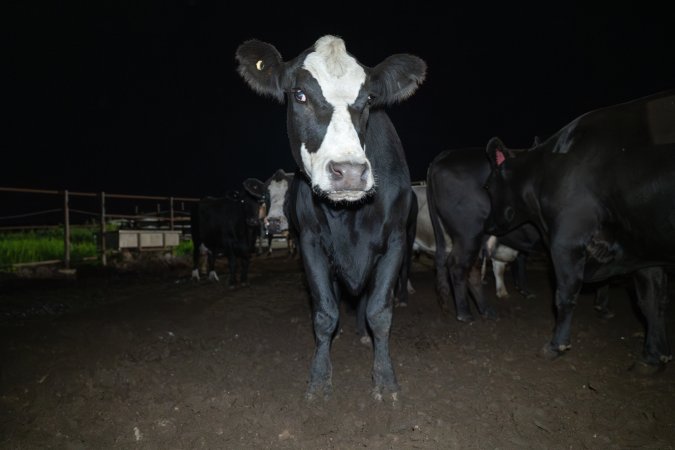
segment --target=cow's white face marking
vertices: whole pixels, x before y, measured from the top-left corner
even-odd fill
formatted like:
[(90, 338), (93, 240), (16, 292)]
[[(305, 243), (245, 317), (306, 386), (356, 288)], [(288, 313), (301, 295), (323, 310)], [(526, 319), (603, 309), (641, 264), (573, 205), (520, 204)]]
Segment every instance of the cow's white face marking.
[(270, 196), (270, 208), (266, 218), (275, 218), (280, 220), (281, 227), (281, 231), (288, 230), (288, 223), (283, 210), (283, 206), (286, 193), (288, 189), (288, 181), (284, 179), (279, 181), (274, 180), (270, 182), (268, 189)]
[[(318, 149), (314, 152), (310, 152), (303, 141), (300, 149), (304, 170), (316, 187), (334, 201), (356, 201), (364, 197), (374, 186), (374, 180), (370, 164), (362, 147), (348, 108), (355, 102), (366, 79), (366, 73), (353, 57), (347, 54), (344, 42), (339, 38), (332, 36), (324, 36), (315, 43), (315, 51), (307, 55), (303, 66), (317, 81), (327, 102), (332, 106), (333, 112), (324, 137)], [(330, 162), (338, 163), (365, 164), (368, 173), (364, 172), (365, 186), (362, 190), (342, 190), (334, 187), (329, 166)]]

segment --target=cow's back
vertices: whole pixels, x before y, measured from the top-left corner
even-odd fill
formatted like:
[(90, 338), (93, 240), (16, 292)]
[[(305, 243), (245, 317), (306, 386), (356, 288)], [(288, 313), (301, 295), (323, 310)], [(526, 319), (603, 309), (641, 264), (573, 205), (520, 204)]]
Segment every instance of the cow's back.
[(207, 198), (200, 201), (199, 208), (199, 233), (203, 243), (210, 249), (220, 251), (231, 249), (249, 248), (248, 235), (246, 225), (246, 218), (240, 201), (227, 198)]
[(567, 125), (537, 148), (525, 159), (515, 158), (519, 178), (526, 179), (532, 192), (538, 192), (537, 209), (529, 212), (532, 217), (539, 216), (540, 226), (558, 244), (575, 239), (583, 239), (589, 256), (585, 278), (590, 281), (652, 265), (675, 262), (675, 92), (670, 91), (587, 113)]

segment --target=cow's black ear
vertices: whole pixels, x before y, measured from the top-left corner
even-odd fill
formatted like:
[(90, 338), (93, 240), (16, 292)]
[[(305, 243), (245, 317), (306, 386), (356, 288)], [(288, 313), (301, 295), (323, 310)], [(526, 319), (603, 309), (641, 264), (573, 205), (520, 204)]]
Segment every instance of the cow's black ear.
[(284, 63), (281, 55), (273, 45), (257, 40), (253, 39), (245, 42), (238, 47), (236, 51), (236, 59), (239, 64), (237, 70), (238, 72), (253, 90), (263, 95), (267, 95), (271, 96), (280, 102), (284, 102), (284, 92), (281, 86), (281, 80), (283, 76)]
[(491, 166), (493, 170), (497, 168), (502, 165), (505, 160), (511, 157), (511, 153), (506, 148), (501, 140), (497, 137), (492, 137), (488, 143), (486, 149), (486, 153)]
[(397, 54), (389, 57), (379, 64), (370, 70), (370, 89), (373, 95), (372, 104), (376, 106), (387, 105), (404, 100), (411, 96), (425, 79), (427, 66), (425, 62), (420, 58), (416, 56), (407, 54)]
[(253, 196), (258, 199), (264, 198), (265, 190), (265, 184), (261, 181), (255, 178), (248, 178), (243, 182), (243, 186), (246, 191)]

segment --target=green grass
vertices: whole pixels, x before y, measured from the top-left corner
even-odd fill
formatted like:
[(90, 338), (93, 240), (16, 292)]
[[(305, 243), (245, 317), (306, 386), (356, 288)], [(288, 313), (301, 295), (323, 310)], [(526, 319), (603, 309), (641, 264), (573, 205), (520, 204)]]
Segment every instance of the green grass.
[(178, 246), (174, 248), (174, 254), (177, 256), (181, 256), (192, 255), (193, 248), (192, 241), (193, 240), (188, 239), (186, 240), (181, 240), (181, 241)]
[[(64, 258), (64, 248), (63, 227), (54, 229), (0, 233), (0, 266), (6, 267), (13, 264), (62, 259)], [(80, 227), (72, 227), (71, 232), (71, 261), (76, 262), (97, 255), (97, 248), (95, 232), (94, 228)]]
[[(53, 228), (51, 229), (14, 232), (0, 232), (0, 268), (8, 268), (15, 264), (64, 259), (64, 247), (63, 228)], [(86, 258), (98, 256), (97, 234), (100, 230), (96, 227), (79, 227), (73, 226), (71, 230), (71, 262), (80, 262)], [(188, 239), (180, 242), (178, 246), (174, 248), (174, 255), (179, 256), (192, 255), (192, 241)], [(114, 231), (117, 227), (111, 225), (107, 227), (107, 231)]]

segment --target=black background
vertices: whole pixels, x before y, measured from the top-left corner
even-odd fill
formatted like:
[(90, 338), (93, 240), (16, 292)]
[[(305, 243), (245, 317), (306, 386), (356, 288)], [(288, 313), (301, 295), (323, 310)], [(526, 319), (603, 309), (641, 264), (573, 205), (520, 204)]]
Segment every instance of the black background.
[(658, 7), (641, 2), (598, 7), (540, 1), (538, 8), (504, 1), (499, 8), (477, 2), (440, 9), (424, 9), (412, 3), (393, 11), (393, 4), (366, 10), (340, 3), (264, 5), (189, 0), (181, 2), (16, 2), (5, 7), (5, 70), (2, 145), (5, 163), (0, 186), (139, 194), (186, 196), (219, 195), (251, 176), (264, 180), (279, 168), (294, 172), (285, 130), (285, 106), (253, 93), (235, 71), (234, 50), (246, 39), (257, 38), (274, 44), (286, 60), (292, 58), (326, 34), (338, 34), (361, 63), (372, 67), (393, 53), (413, 53), (428, 62), (427, 79), (412, 98), (388, 109), (405, 147), (413, 181), (423, 180), (430, 160), (445, 148), (485, 145), (492, 136), (499, 136), (509, 147), (529, 147), (535, 135), (546, 138), (568, 122), (587, 111), (675, 87), (675, 29), (665, 3)]

